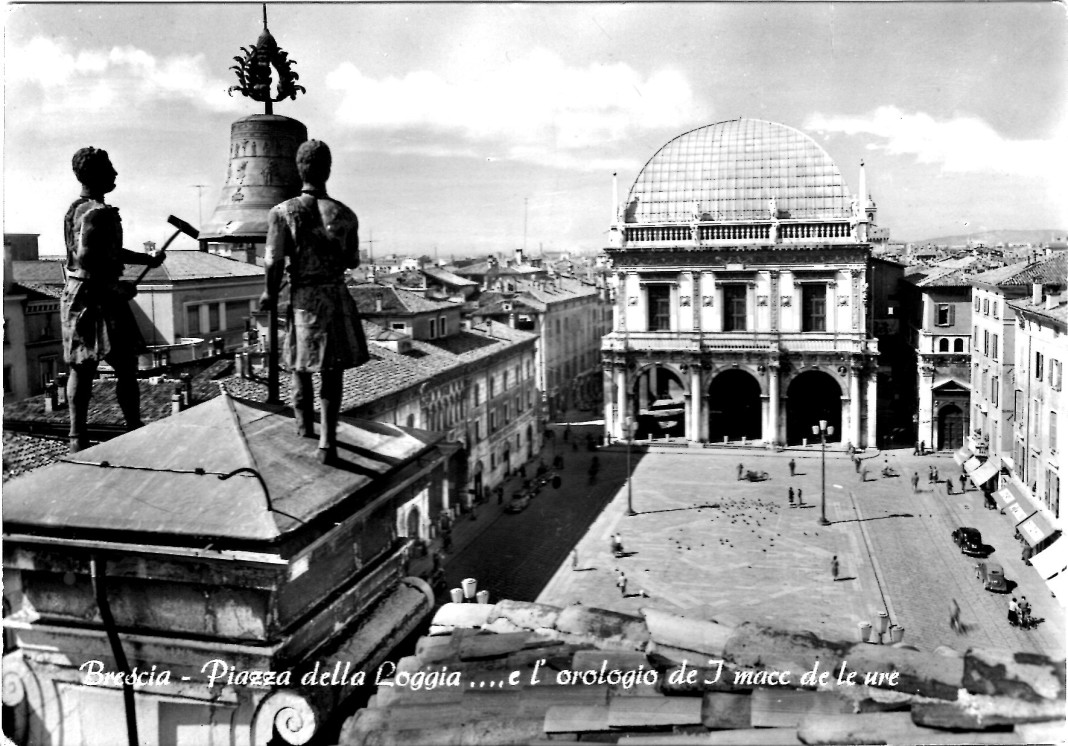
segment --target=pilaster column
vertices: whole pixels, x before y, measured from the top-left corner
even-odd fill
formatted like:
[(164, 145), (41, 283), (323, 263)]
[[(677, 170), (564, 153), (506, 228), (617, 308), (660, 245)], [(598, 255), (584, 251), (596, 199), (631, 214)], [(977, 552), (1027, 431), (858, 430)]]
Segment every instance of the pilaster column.
[(621, 365), (616, 368), (617, 404), (617, 414), (613, 428), (613, 437), (620, 440), (624, 437), (623, 430), (623, 424), (628, 413), (628, 409), (626, 379), (626, 368)]
[(687, 414), (688, 434), (688, 439), (694, 441), (701, 441), (702, 408), (701, 383), (701, 372), (699, 364), (693, 364), (689, 366), (690, 378), (690, 406)]
[(611, 443), (612, 434), (614, 431), (614, 419), (613, 412), (614, 404), (613, 391), (612, 370), (609, 366), (602, 369), (603, 402), (604, 404), (604, 432), (603, 436), (605, 444)]
[(869, 372), (866, 384), (867, 403), (866, 407), (867, 421), (866, 446), (870, 448), (877, 448), (877, 410), (878, 406), (877, 389), (877, 374), (874, 369)]
[(778, 364), (770, 364), (768, 368), (768, 387), (769, 393), (768, 426), (763, 438), (766, 443), (770, 445), (780, 442), (779, 433), (779, 410), (780, 406), (779, 379), (780, 370)]
[(916, 439), (924, 442), (926, 448), (933, 448), (934, 433), (933, 422), (933, 388), (934, 368), (928, 364), (921, 363), (918, 396), (918, 409), (919, 419)]
[(859, 369), (854, 367), (850, 369), (850, 420), (849, 441), (855, 447), (860, 448), (861, 422), (861, 405)]

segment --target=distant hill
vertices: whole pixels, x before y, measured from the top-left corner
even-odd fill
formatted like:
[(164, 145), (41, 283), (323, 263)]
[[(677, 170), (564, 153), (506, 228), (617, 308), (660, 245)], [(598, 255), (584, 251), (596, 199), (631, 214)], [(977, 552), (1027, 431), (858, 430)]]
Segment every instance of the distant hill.
[(965, 234), (909, 241), (914, 244), (961, 245), (971, 242), (981, 243), (990, 246), (1000, 243), (1048, 243), (1056, 239), (1064, 241), (1068, 234), (1068, 230), (1060, 229), (1023, 230), (1003, 229), (997, 229)]

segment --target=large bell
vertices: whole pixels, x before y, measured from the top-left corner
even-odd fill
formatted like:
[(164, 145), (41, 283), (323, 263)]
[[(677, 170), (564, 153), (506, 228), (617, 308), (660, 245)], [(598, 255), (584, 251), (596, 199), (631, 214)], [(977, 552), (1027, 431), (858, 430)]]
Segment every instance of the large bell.
[(277, 204), (300, 194), (302, 183), (296, 168), (295, 157), (299, 146), (307, 140), (307, 127), (297, 120), (280, 115), (265, 114), (249, 116), (232, 122), (229, 161), (226, 180), (216, 207), (209, 220), (200, 228), (200, 241), (205, 242), (237, 242), (262, 243), (266, 239), (268, 211)]

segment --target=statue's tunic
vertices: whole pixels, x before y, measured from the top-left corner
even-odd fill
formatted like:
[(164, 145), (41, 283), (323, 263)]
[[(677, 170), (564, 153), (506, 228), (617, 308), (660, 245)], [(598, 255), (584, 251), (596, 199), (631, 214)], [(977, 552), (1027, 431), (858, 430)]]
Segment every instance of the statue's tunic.
[(288, 260), (287, 268), (291, 292), (288, 312), (285, 359), (290, 370), (297, 372), (319, 372), (325, 369), (340, 370), (360, 365), (369, 359), (367, 344), (356, 305), (345, 284), (344, 269), (358, 265), (358, 220), (352, 209), (320, 192), (306, 190), (304, 194), (275, 206), (269, 213), (266, 258), (271, 263)]
[[(132, 287), (119, 284), (125, 267), (120, 256), (122, 248), (122, 226), (117, 208), (83, 195), (72, 204), (64, 219), (64, 233), (67, 252), (67, 280), (61, 298), (62, 329), (65, 361), (71, 365), (112, 360), (117, 356), (135, 355), (145, 350), (145, 342), (129, 305)], [(79, 248), (84, 256), (79, 259)]]

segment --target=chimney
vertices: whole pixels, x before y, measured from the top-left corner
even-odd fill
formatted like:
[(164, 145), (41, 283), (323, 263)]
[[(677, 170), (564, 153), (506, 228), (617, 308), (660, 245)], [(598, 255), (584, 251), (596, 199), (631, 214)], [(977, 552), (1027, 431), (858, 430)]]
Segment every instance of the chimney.
[(381, 313), (383, 310), (383, 303), (381, 295), (375, 297), (375, 308), (376, 312)]
[(1032, 304), (1037, 306), (1042, 303), (1043, 287), (1042, 283), (1034, 282), (1032, 285)]
[(181, 383), (175, 383), (171, 399), (172, 407), (172, 415), (180, 413), (183, 409), (182, 404), (182, 388)]

